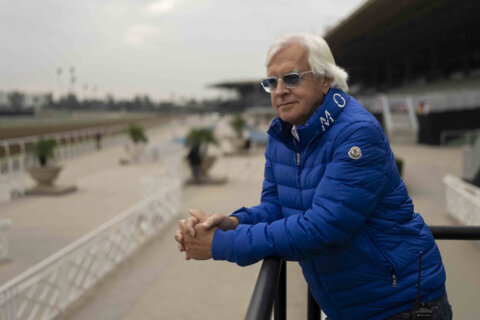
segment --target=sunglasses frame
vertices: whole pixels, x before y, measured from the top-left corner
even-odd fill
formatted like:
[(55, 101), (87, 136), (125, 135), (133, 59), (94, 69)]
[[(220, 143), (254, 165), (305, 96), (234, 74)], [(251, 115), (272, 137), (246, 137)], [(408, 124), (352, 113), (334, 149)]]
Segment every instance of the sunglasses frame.
[[(291, 88), (298, 87), (306, 74), (313, 73), (313, 70), (309, 70), (311, 71), (299, 72), (295, 71), (287, 73), (279, 77), (274, 76), (265, 78), (260, 81), (260, 83), (262, 87), (267, 93), (271, 93), (275, 91), (277, 89), (279, 81), (281, 80), (284, 84), (286, 88)], [(285, 82), (284, 78), (290, 75), (297, 75), (299, 79), (298, 83), (293, 85), (292, 84), (288, 84), (288, 80), (287, 82)], [(269, 80), (267, 81), (276, 80), (276, 84), (274, 89), (272, 90), (268, 87), (264, 86), (263, 82)]]

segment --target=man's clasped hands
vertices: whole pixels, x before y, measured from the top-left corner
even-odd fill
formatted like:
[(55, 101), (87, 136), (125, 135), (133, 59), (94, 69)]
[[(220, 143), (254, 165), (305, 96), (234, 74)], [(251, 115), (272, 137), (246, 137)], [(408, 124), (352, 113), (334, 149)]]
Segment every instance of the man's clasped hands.
[(190, 217), (186, 219), (183, 219), (178, 222), (178, 228), (175, 233), (175, 239), (178, 243), (178, 249), (182, 252), (186, 252), (186, 259), (205, 260), (212, 258), (212, 243), (214, 234), (217, 229), (220, 229), (224, 231), (234, 229), (238, 226), (239, 222), (237, 218), (233, 216), (226, 216), (218, 214), (207, 214), (200, 210), (194, 209), (189, 210)]

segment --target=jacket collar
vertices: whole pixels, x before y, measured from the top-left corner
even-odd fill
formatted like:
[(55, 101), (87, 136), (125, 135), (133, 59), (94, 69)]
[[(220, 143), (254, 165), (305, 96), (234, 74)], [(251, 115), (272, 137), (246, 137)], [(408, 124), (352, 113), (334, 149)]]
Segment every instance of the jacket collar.
[[(343, 110), (348, 104), (351, 98), (351, 97), (341, 90), (335, 88), (331, 88), (325, 97), (323, 102), (307, 120), (304, 124), (298, 126), (297, 129), (300, 139), (300, 147), (303, 151), (310, 142), (320, 136), (332, 127), (335, 121)], [(279, 139), (292, 149), (297, 149), (298, 144), (291, 133), (292, 124), (290, 124), (282, 120), (277, 116), (272, 122), (268, 131), (270, 135)]]

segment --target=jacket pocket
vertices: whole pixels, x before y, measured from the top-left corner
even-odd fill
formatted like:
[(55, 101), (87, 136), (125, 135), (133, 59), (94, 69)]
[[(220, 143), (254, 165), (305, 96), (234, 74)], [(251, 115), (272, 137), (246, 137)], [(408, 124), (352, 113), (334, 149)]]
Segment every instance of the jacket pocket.
[(394, 263), (384, 251), (382, 248), (377, 242), (375, 238), (368, 229), (366, 233), (372, 248), (375, 251), (377, 263), (380, 263), (384, 270), (386, 275), (387, 275), (391, 281), (393, 287), (397, 287), (398, 275), (398, 271)]

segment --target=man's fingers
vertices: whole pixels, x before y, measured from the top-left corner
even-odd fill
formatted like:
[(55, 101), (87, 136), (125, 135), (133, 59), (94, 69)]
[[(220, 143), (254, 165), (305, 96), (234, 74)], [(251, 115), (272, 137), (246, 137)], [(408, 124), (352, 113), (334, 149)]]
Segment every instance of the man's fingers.
[(190, 215), (196, 218), (197, 218), (198, 221), (202, 221), (206, 219), (205, 218), (206, 214), (203, 211), (195, 209), (190, 209), (189, 212)]
[(180, 219), (182, 220), (179, 220), (178, 224), (178, 228), (179, 228), (181, 232), (184, 232), (185, 226), (185, 219)]
[(179, 229), (177, 229), (174, 236), (176, 241), (179, 243), (183, 243), (184, 238), (183, 235), (182, 231)]
[(195, 232), (194, 225), (195, 225), (200, 221), (195, 217), (189, 217), (186, 221), (184, 227), (185, 225), (185, 231), (189, 233), (192, 237), (195, 236)]

